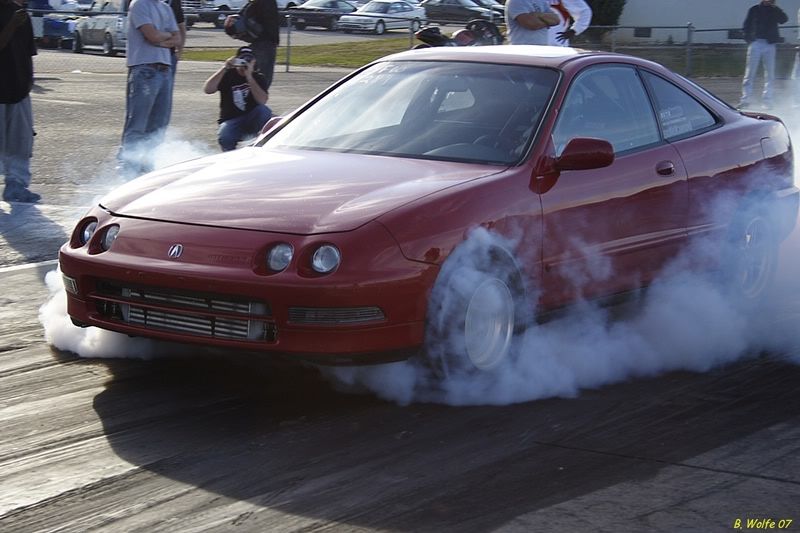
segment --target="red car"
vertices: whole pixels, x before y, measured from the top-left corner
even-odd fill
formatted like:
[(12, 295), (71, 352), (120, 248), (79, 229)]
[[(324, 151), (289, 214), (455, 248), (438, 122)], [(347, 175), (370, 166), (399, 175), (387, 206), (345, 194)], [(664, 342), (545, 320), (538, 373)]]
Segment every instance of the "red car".
[(774, 271), (778, 244), (796, 219), (798, 191), (792, 184), (792, 146), (784, 124), (777, 117), (737, 111), (688, 80), (652, 62), (623, 55), (551, 47), (495, 46), (427, 48), (388, 56), (354, 72), (267, 131), (253, 146), (172, 166), (141, 177), (108, 194), (79, 223), (59, 254), (72, 322), (139, 336), (290, 356), (330, 364), (386, 362), (423, 354), (435, 362), (481, 370), (492, 370), (512, 352), (516, 328), (526, 320), (583, 300), (615, 298), (648, 285), (668, 263), (694, 243), (708, 252), (698, 266), (720, 268), (741, 302), (753, 305), (764, 292)]

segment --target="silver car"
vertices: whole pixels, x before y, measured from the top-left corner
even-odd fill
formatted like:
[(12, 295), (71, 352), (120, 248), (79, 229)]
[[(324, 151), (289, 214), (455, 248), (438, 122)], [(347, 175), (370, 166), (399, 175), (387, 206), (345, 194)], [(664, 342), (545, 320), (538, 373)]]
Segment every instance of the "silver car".
[(96, 0), (92, 5), (88, 15), (77, 22), (73, 38), (73, 51), (80, 54), (85, 50), (101, 50), (106, 56), (113, 56), (120, 52), (126, 52), (129, 0)]
[(409, 29), (416, 32), (425, 20), (425, 10), (418, 5), (398, 0), (372, 0), (351, 14), (340, 17), (338, 27), (347, 33), (354, 31), (368, 31), (378, 34), (382, 34), (388, 29)]

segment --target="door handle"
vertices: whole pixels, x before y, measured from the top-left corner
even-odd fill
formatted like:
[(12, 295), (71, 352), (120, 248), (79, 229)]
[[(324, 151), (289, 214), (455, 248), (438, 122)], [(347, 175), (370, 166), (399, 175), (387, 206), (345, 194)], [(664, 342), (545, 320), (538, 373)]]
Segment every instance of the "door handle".
[(670, 161), (660, 161), (656, 166), (656, 170), (659, 175), (665, 176), (669, 176), (675, 174), (675, 168), (674, 164)]

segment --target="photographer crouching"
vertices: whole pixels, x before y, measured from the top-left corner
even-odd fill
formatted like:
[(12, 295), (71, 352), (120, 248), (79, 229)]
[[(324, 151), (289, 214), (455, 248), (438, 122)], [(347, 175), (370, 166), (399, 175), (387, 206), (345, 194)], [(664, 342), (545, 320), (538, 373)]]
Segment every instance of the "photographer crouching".
[(223, 151), (234, 150), (239, 142), (256, 136), (272, 115), (270, 108), (266, 104), (268, 97), (266, 77), (256, 68), (255, 57), (250, 47), (245, 46), (238, 49), (237, 54), (226, 60), (223, 66), (205, 82), (204, 91), (207, 95), (220, 91), (220, 111), (218, 135), (218, 141)]

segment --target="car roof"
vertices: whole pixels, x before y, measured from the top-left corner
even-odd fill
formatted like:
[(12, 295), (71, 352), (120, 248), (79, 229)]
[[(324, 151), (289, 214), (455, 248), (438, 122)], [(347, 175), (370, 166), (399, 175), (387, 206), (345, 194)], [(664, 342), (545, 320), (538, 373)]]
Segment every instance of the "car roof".
[(579, 58), (592, 62), (607, 62), (611, 61), (633, 63), (643, 65), (654, 65), (649, 61), (622, 54), (567, 47), (553, 46), (523, 45), (495, 45), (493, 46), (439, 47), (423, 48), (401, 52), (383, 58), (380, 60), (423, 60), (446, 61), (466, 61), (528, 65), (555, 68), (561, 68), (564, 64)]

